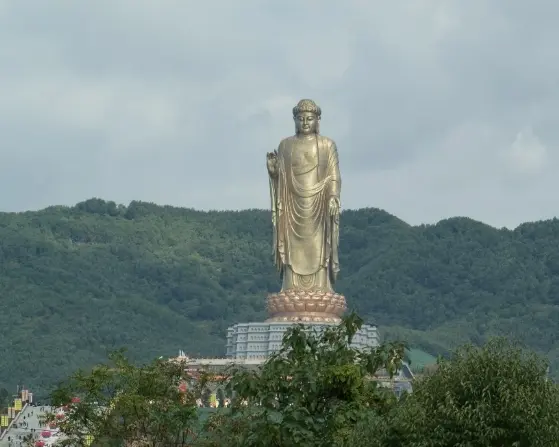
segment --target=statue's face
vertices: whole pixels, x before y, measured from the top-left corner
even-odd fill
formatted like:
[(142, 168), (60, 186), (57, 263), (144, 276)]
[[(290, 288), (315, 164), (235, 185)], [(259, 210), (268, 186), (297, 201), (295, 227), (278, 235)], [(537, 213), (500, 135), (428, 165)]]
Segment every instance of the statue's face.
[(303, 112), (294, 117), (296, 128), (296, 133), (299, 135), (306, 135), (313, 134), (317, 133), (318, 127), (318, 118), (314, 113), (310, 112)]

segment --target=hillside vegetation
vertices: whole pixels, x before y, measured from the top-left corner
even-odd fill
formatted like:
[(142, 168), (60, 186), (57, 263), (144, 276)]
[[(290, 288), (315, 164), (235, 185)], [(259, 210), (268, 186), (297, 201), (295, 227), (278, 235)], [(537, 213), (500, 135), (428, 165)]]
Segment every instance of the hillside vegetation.
[[(0, 214), (0, 383), (11, 386), (20, 381), (29, 386), (45, 390), (77, 368), (98, 362), (114, 349), (126, 345), (130, 357), (145, 361), (157, 356), (176, 355), (180, 348), (191, 355), (223, 356), (225, 330), (231, 323), (264, 319), (265, 293), (279, 289), (279, 281), (271, 261), (271, 225), (268, 211), (206, 212), (134, 202), (125, 207), (93, 198), (74, 207), (52, 207), (36, 212)], [(479, 343), (496, 334), (516, 337), (534, 349), (549, 356), (554, 371), (559, 365), (559, 220), (523, 224), (515, 230), (496, 229), (467, 218), (451, 218), (429, 226), (411, 226), (378, 208), (343, 212), (341, 220), (341, 278), (336, 290), (346, 295), (349, 305), (369, 322), (377, 323), (386, 337), (407, 340), (411, 345), (437, 356), (466, 341)]]

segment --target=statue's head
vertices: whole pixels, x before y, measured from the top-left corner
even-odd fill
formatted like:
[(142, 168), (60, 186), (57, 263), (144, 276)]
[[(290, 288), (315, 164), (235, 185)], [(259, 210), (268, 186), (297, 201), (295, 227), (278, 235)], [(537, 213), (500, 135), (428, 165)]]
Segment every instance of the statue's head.
[(309, 99), (301, 99), (293, 109), (293, 116), (295, 123), (297, 135), (304, 135), (319, 134), (319, 122), (321, 118), (321, 109), (317, 106), (315, 102)]

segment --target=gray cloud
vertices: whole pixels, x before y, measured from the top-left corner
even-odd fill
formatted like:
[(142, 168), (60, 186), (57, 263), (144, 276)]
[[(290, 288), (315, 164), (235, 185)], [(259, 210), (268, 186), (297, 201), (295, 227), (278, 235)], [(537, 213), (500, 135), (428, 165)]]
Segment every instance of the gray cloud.
[(96, 195), (123, 203), (136, 199), (207, 209), (268, 207), (268, 194), (263, 155), (294, 130), (289, 110), (300, 97), (314, 97), (324, 110), (322, 132), (338, 141), (344, 182), (343, 199), (344, 207), (378, 206), (412, 223), (431, 222), (454, 215), (465, 215), (499, 226), (554, 216), (558, 207), (559, 127), (555, 125), (559, 108), (559, 33), (554, 22), (559, 12), (557, 1), (479, 0), (320, 1), (270, 0), (211, 1), (163, 0), (152, 2), (121, 0), (34, 2), (27, 0), (0, 0), (0, 188), (0, 209), (8, 211), (40, 208), (52, 204), (72, 204)]

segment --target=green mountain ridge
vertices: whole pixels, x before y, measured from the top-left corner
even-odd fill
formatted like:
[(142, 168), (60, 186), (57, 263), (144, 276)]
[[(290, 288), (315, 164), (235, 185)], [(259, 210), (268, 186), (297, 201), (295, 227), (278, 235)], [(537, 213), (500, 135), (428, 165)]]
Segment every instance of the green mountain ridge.
[[(102, 360), (107, 352), (125, 345), (133, 358), (147, 360), (160, 355), (176, 355), (180, 348), (191, 355), (223, 356), (225, 330), (231, 323), (264, 319), (266, 294), (279, 288), (280, 281), (272, 264), (270, 212), (259, 210), (205, 212), (135, 201), (126, 206), (92, 198), (73, 207), (54, 206), (37, 212), (0, 213), (0, 327), (0, 381), (13, 386), (18, 380), (43, 391), (77, 368)], [(433, 225), (412, 226), (382, 210), (370, 208), (342, 212), (340, 258), (342, 271), (336, 290), (346, 295), (350, 307), (375, 324), (385, 337), (405, 339), (412, 346), (434, 355), (445, 354), (456, 345), (470, 341), (477, 344), (494, 335), (504, 335), (518, 339), (550, 358), (553, 373), (559, 364), (559, 219), (523, 224), (513, 230), (497, 229), (468, 218), (450, 218)]]

